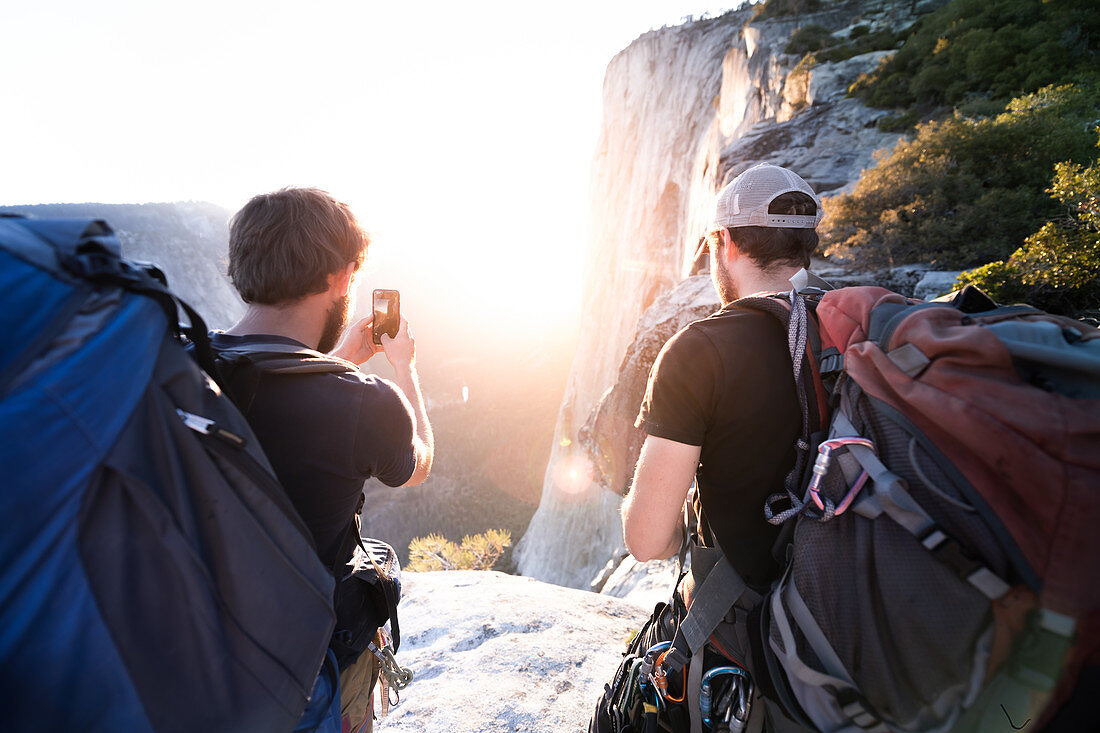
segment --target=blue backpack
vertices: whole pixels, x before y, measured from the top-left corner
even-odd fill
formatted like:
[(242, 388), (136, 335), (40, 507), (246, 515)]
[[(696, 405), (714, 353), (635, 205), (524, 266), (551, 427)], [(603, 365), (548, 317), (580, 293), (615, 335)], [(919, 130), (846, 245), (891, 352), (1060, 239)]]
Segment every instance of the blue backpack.
[[(291, 731), (299, 721), (322, 665), (333, 626), (333, 578), (317, 557), (310, 534), (294, 510), (244, 419), (198, 364), (214, 372), (202, 319), (169, 292), (158, 270), (122, 260), (118, 241), (106, 223), (93, 220), (30, 220), (0, 217), (0, 519), (0, 717), (9, 731)], [(179, 327), (177, 307), (185, 310), (191, 327)], [(185, 333), (195, 343), (194, 358), (182, 346)]]

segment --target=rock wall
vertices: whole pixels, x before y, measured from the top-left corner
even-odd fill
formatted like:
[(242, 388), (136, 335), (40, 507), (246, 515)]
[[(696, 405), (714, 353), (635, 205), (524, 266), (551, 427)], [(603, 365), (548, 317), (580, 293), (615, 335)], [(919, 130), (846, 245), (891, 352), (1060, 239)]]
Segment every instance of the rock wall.
[[(848, 85), (878, 64), (883, 53), (867, 53), (842, 62), (798, 67), (800, 57), (782, 52), (795, 29), (814, 22), (842, 35), (856, 23), (898, 29), (912, 22), (913, 3), (864, 0), (828, 4), (822, 12), (751, 23), (752, 8), (645, 34), (610, 61), (604, 83), (604, 120), (592, 174), (592, 231), (582, 320), (585, 324), (562, 405), (540, 505), (515, 553), (519, 572), (550, 582), (584, 588), (622, 547), (619, 498), (632, 467), (630, 451), (609, 457), (617, 464), (608, 466), (597, 443), (605, 433), (594, 425), (632, 420), (634, 389), (620, 389), (613, 410), (605, 398), (602, 413), (593, 412), (616, 380), (646, 310), (693, 271), (693, 255), (705, 230), (714, 193), (733, 176), (758, 162), (770, 162), (799, 171), (820, 194), (848, 189), (873, 162), (876, 151), (893, 146), (898, 136), (877, 131), (874, 122), (885, 113), (845, 97)], [(672, 331), (652, 334), (653, 348), (642, 349), (649, 360)]]
[(78, 204), (46, 204), (26, 206), (0, 206), (0, 210), (32, 217), (90, 217), (105, 219), (117, 233), (125, 257), (135, 260), (155, 263), (163, 270), (173, 291), (197, 310), (211, 328), (228, 328), (244, 313), (244, 305), (226, 276), (229, 211), (213, 204), (201, 202), (179, 202), (173, 203), (121, 204), (82, 203)]

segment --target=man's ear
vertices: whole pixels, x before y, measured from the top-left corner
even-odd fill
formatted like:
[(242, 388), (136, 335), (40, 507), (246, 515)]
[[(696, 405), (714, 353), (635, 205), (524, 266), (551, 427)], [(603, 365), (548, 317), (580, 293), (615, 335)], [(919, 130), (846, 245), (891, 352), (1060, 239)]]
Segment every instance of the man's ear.
[(341, 298), (349, 294), (353, 278), (359, 268), (358, 263), (353, 261), (347, 265), (344, 269), (329, 276), (329, 284), (330, 288), (335, 288), (337, 296)]
[(740, 251), (731, 236), (727, 228), (722, 228), (719, 235), (723, 245), (721, 251), (722, 256), (727, 265), (730, 265), (738, 259), (740, 255)]

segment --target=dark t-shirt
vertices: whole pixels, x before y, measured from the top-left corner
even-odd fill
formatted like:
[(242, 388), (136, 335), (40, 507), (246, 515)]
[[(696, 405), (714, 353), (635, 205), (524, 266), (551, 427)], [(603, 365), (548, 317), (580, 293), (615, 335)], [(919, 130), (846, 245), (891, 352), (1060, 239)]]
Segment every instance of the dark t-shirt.
[[(373, 476), (389, 486), (402, 486), (411, 476), (415, 467), (413, 440), (415, 420), (409, 403), (398, 388), (384, 379), (358, 372), (338, 374), (274, 374), (261, 372), (251, 404), (240, 406), (292, 502), (311, 532), (324, 565), (333, 565), (356, 508), (365, 480)], [(235, 336), (214, 332), (211, 343), (215, 349), (262, 343), (279, 343), (308, 348), (293, 339), (274, 336)]]
[(763, 506), (768, 495), (783, 492), (784, 479), (795, 460), (794, 444), (800, 430), (800, 416), (785, 331), (771, 315), (728, 306), (705, 319), (690, 324), (669, 340), (655, 360), (636, 425), (654, 436), (701, 447), (696, 506), (705, 543), (707, 526), (735, 570), (752, 586), (766, 587), (780, 570), (770, 554), (779, 530), (764, 519)]

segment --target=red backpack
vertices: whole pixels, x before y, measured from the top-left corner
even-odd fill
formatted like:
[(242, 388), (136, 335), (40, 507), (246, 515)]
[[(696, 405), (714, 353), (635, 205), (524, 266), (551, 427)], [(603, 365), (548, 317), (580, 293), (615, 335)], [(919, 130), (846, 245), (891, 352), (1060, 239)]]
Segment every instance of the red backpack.
[[(825, 291), (808, 287), (777, 296), (741, 299), (737, 306), (772, 313), (787, 327), (802, 418), (796, 465), (787, 478), (786, 493), (771, 497), (764, 512), (771, 522), (792, 526), (786, 570), (758, 606), (750, 674), (767, 701), (802, 726), (825, 731), (1003, 731), (1006, 724), (1045, 723), (1070, 695), (1082, 666), (1100, 664), (1100, 481), (1100, 329), (1024, 306), (999, 307), (978, 290), (968, 287), (949, 302), (918, 302), (874, 286)], [(674, 674), (727, 631), (726, 610), (747, 603), (745, 586), (723, 557), (702, 578), (667, 656), (663, 673)]]

